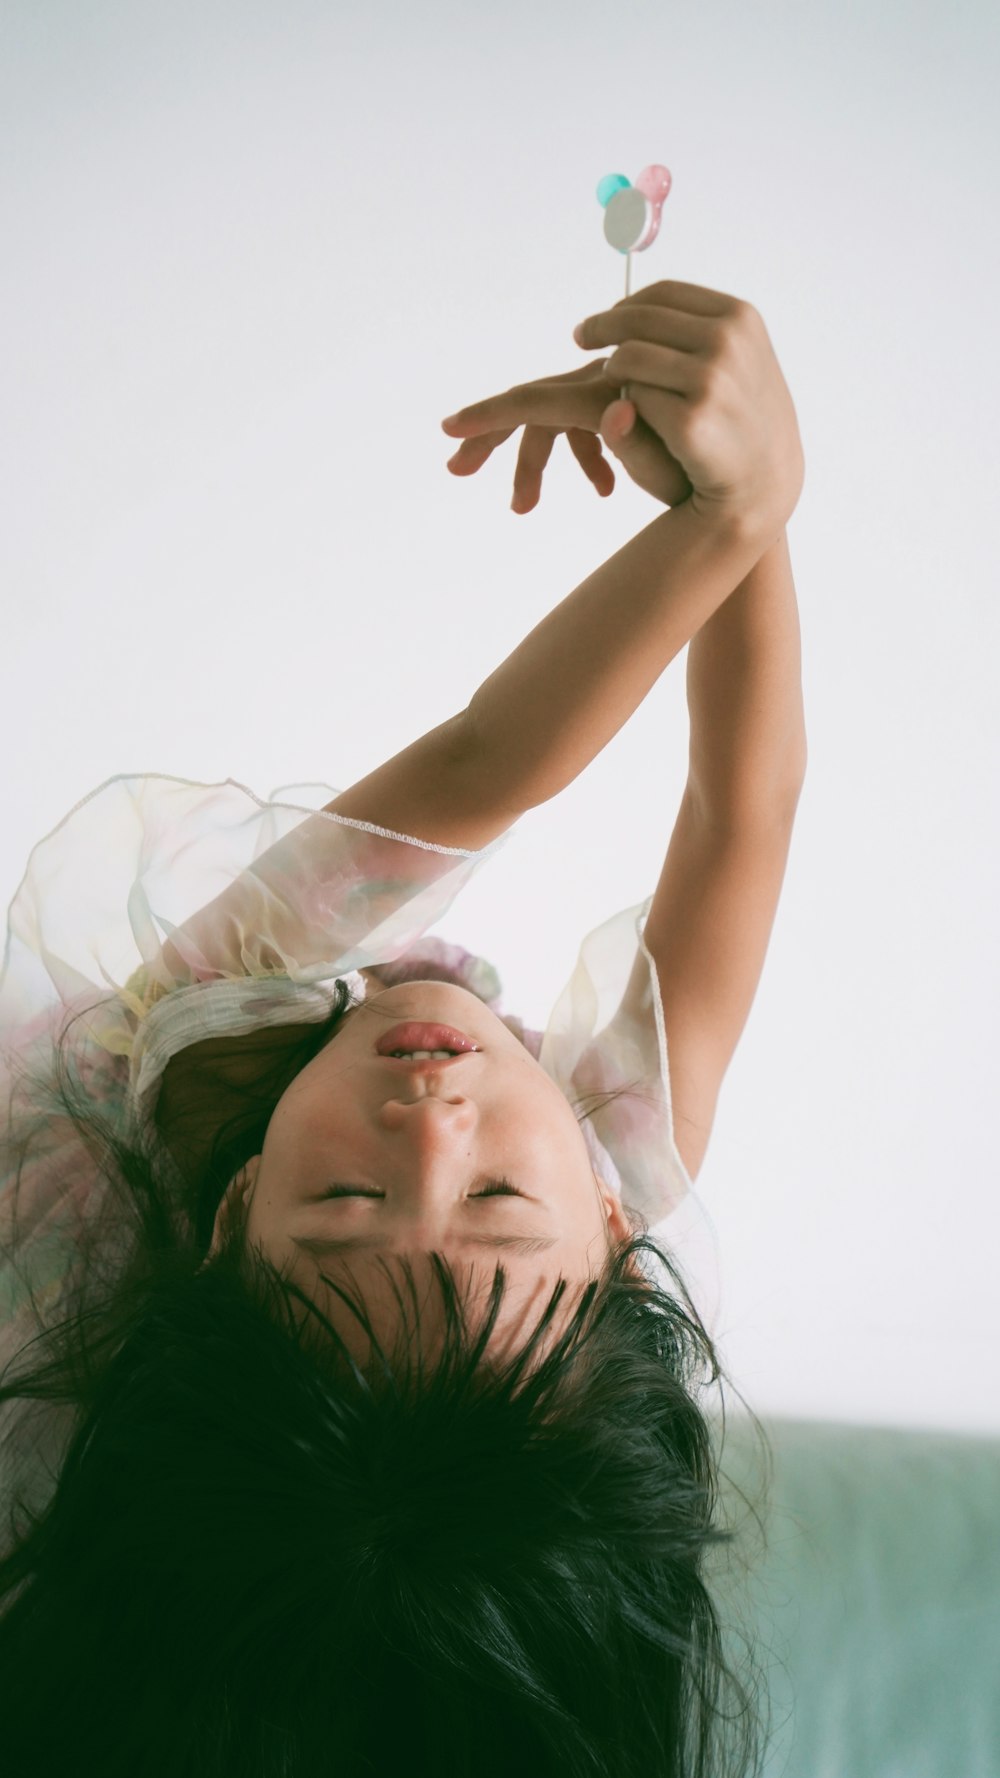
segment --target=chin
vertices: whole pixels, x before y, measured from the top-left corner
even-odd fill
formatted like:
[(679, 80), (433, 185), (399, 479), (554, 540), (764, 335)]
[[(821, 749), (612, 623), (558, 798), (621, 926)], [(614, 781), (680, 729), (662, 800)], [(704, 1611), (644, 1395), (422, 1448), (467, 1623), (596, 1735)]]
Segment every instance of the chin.
[(394, 992), (401, 996), (412, 993), (417, 994), (422, 998), (431, 992), (436, 996), (459, 997), (466, 1002), (473, 1001), (485, 1011), (489, 1010), (483, 1001), (469, 990), (453, 983), (432, 979), (420, 978), (390, 985), (383, 988), (382, 993)]

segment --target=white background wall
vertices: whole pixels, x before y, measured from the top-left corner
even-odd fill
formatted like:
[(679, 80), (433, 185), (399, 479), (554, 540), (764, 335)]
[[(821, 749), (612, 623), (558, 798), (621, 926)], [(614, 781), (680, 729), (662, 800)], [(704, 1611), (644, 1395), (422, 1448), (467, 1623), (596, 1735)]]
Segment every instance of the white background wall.
[[(781, 905), (759, 995), (725, 1083), (699, 1189), (715, 1220), (725, 1267), (720, 1339), (727, 1368), (758, 1413), (1000, 1431), (1000, 1168), (997, 1157), (997, 783), (998, 13), (986, 5), (749, 5), (447, 4), (110, 4), (4, 0), (0, 49), (2, 573), (0, 900), (13, 896), (33, 844), (109, 776), (151, 771), (254, 788), (317, 779), (341, 789), (455, 711), (541, 617), (659, 510), (625, 478), (600, 502), (561, 441), (534, 514), (509, 513), (516, 439), (474, 479), (449, 477), (441, 416), (510, 384), (581, 363), (572, 325), (624, 296), (624, 262), (604, 241), (598, 179), (663, 161), (675, 176), (658, 242), (633, 263), (633, 289), (671, 275), (747, 298), (762, 310), (798, 408), (808, 479), (789, 531), (801, 613), (810, 765)], [(444, 935), (496, 961), (511, 1009), (540, 1026), (586, 931), (653, 889), (686, 777), (685, 651), (607, 751), (559, 800), (531, 814), (442, 925)]]

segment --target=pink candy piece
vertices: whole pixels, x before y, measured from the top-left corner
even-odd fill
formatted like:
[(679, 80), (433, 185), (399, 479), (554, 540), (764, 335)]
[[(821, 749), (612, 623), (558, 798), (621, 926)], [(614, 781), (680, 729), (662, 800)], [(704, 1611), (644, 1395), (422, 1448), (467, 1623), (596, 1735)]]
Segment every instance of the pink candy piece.
[(637, 246), (637, 250), (642, 250), (650, 245), (657, 235), (659, 230), (663, 204), (671, 189), (672, 179), (670, 171), (662, 165), (652, 164), (643, 170), (635, 182), (636, 187), (649, 201), (652, 211), (647, 231)]
[(635, 182), (636, 188), (643, 192), (657, 208), (661, 208), (663, 202), (669, 193), (672, 183), (671, 172), (665, 167), (658, 164), (651, 164), (639, 175)]

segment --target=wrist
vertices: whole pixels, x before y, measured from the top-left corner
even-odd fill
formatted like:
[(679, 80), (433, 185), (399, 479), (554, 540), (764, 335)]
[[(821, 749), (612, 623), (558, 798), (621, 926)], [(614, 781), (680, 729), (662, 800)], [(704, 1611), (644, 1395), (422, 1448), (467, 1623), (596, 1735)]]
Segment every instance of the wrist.
[(777, 515), (722, 507), (720, 503), (705, 506), (694, 492), (686, 501), (671, 509), (696, 551), (700, 547), (706, 559), (726, 560), (733, 591), (784, 538), (784, 527)]

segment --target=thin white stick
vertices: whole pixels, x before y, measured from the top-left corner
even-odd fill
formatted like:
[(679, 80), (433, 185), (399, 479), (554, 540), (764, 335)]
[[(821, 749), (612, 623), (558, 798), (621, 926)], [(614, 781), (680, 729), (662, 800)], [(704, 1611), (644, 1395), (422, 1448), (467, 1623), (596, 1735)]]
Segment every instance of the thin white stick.
[[(626, 256), (626, 297), (630, 296), (630, 285), (631, 261), (632, 255), (630, 250)], [(627, 385), (620, 390), (620, 398), (624, 400), (630, 399), (627, 392)]]

